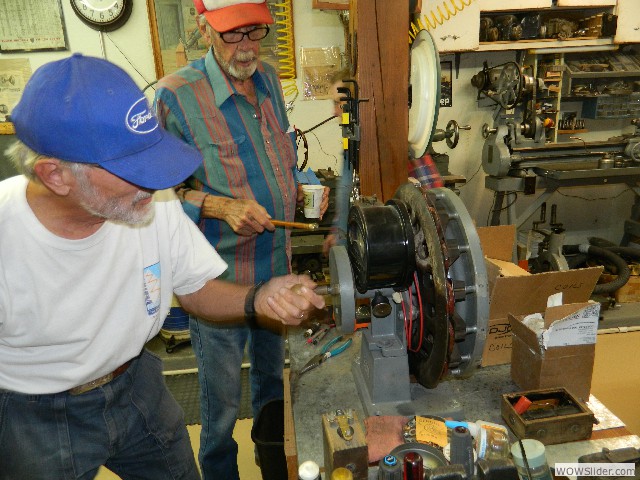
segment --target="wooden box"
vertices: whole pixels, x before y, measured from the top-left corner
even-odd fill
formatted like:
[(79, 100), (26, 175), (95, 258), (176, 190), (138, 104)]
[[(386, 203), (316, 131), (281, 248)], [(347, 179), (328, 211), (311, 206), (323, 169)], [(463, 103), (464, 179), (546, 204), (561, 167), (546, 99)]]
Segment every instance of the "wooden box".
[(368, 480), (368, 450), (364, 431), (355, 413), (337, 410), (322, 415), (325, 478), (330, 478), (332, 471), (339, 467), (348, 468), (353, 474), (353, 480)]
[[(595, 416), (586, 405), (564, 388), (553, 388), (511, 393), (502, 395), (501, 413), (503, 418), (519, 439), (535, 439), (547, 445), (563, 443), (572, 441), (585, 440), (591, 437)], [(522, 415), (517, 413), (514, 406), (523, 396), (533, 403)]]
[[(640, 301), (640, 275), (632, 274), (626, 284), (616, 291), (613, 295), (617, 303), (632, 303)], [(600, 278), (603, 283), (607, 283), (616, 279), (617, 275), (602, 274)]]

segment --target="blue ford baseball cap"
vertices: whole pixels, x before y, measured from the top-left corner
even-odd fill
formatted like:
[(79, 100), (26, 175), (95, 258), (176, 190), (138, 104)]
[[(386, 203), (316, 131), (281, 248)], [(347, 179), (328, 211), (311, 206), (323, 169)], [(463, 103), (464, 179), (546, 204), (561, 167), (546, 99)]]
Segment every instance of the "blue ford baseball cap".
[(70, 57), (46, 64), (36, 70), (25, 87), (22, 97), (11, 113), (17, 138), (37, 153), (71, 162), (97, 164), (109, 172), (133, 184), (147, 189), (158, 190), (175, 186), (192, 174), (202, 161), (198, 151), (164, 130), (159, 123), (145, 96), (126, 72), (119, 67), (103, 59), (75, 54)]

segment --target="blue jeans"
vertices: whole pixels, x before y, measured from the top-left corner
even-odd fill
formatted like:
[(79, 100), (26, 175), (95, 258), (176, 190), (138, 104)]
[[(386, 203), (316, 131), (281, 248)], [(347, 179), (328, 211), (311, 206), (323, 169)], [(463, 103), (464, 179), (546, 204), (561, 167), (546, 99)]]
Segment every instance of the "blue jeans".
[(241, 399), (241, 367), (247, 341), (250, 360), (250, 376), (253, 417), (256, 418), (262, 406), (270, 400), (283, 398), (284, 338), (282, 334), (263, 329), (251, 329), (245, 326), (220, 326), (192, 317), (190, 323), (192, 345), (198, 361), (202, 425), (199, 459), (204, 480), (239, 480), (237, 457), (238, 447), (232, 436), (238, 413)]
[(198, 480), (199, 476), (181, 409), (168, 391), (161, 375), (163, 362), (150, 352), (144, 352), (124, 373), (106, 385), (76, 396), (65, 393), (38, 395), (29, 395), (0, 390), (0, 480), (42, 480), (93, 479), (102, 464), (124, 479), (141, 479), (158, 480), (179, 479)]

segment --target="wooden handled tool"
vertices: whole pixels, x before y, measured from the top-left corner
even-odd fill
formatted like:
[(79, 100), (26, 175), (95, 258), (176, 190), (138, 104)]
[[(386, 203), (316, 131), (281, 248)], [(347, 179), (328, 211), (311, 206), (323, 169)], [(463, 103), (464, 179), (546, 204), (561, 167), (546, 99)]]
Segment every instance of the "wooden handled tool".
[(272, 224), (277, 227), (294, 228), (308, 230), (317, 230), (319, 227), (317, 223), (290, 222), (272, 219), (271, 220)]

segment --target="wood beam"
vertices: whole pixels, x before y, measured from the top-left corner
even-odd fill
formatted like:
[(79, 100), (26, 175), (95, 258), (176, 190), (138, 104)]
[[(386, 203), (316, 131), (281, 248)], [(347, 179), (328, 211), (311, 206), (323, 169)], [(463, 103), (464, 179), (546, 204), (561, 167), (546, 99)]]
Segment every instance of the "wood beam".
[(409, 0), (352, 0), (351, 14), (354, 18), (351, 26), (352, 44), (356, 44), (356, 78), (359, 85), (361, 98), (368, 98), (368, 102), (360, 104), (360, 126), (361, 130), (360, 165), (361, 193), (366, 196), (376, 195), (382, 202), (392, 198), (398, 187), (407, 181), (408, 143), (408, 109), (409, 53), (408, 35), (409, 21)]

